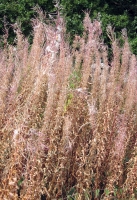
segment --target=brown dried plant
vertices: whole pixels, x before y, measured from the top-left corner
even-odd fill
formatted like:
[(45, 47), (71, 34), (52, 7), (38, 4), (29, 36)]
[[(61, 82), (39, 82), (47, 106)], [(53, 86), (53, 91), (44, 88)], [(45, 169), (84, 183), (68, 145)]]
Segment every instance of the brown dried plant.
[(82, 37), (76, 36), (71, 48), (66, 40), (64, 19), (58, 14), (52, 23), (45, 23), (46, 19), (41, 12), (40, 18), (33, 20), (34, 31), (33, 32), (33, 42), (30, 47), (27, 39), (22, 34), (20, 28), (17, 24), (14, 27), (16, 35), (16, 45), (14, 46), (7, 44), (0, 51), (1, 60), (0, 61), (0, 199), (9, 200), (16, 200), (71, 199), (83, 200), (90, 199), (100, 199), (104, 200), (108, 199), (137, 199), (137, 193), (137, 114), (137, 63), (136, 56), (131, 53), (126, 32), (122, 31), (124, 43), (121, 47), (110, 25), (107, 29), (109, 38), (111, 39), (113, 56), (108, 64), (108, 50), (101, 37), (101, 24), (98, 20), (91, 21), (87, 13), (83, 23), (85, 30)]

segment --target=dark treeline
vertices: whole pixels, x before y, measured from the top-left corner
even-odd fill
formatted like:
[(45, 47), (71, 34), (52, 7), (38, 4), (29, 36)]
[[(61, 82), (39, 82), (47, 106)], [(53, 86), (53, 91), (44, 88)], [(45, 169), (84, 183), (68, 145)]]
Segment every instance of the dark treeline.
[[(82, 22), (84, 17), (84, 12), (89, 11), (92, 19), (98, 18), (101, 20), (102, 24), (103, 33), (103, 37), (106, 43), (109, 44), (109, 40), (106, 33), (106, 27), (110, 24), (115, 27), (115, 31), (117, 35), (120, 39), (122, 44), (122, 40), (120, 37), (122, 28), (126, 28), (127, 30), (129, 41), (133, 51), (133, 53), (137, 54), (137, 1), (135, 0), (105, 0), (61, 0), (59, 1), (61, 11), (66, 20), (67, 30), (70, 34), (70, 41), (75, 34), (82, 34), (83, 28)], [(4, 1), (6, 0), (1, 0), (0, 3), (0, 37), (2, 40), (2, 36), (5, 32), (4, 25), (4, 20), (6, 26), (9, 31), (9, 42), (12, 43), (14, 42), (14, 33), (11, 24), (18, 22), (21, 26), (22, 31), (25, 36), (31, 36), (32, 24), (31, 19), (36, 16), (36, 12), (34, 8), (37, 4), (45, 13), (53, 15), (57, 12), (58, 2), (54, 0), (10, 0)]]

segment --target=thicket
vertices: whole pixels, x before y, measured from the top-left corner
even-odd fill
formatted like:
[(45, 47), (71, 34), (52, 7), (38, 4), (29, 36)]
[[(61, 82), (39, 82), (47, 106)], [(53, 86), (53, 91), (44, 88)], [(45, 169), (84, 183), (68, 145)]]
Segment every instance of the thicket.
[(123, 30), (122, 35), (124, 42), (123, 47), (120, 46), (110, 25), (107, 29), (108, 35), (111, 40), (113, 56), (111, 62), (108, 64), (108, 50), (101, 38), (102, 32), (100, 22), (95, 19), (92, 23), (87, 13), (83, 22), (84, 30), (82, 37), (76, 35), (71, 48), (66, 41), (65, 25), (63, 19), (58, 15), (54, 22), (48, 25), (43, 22), (42, 12), (39, 19), (33, 20), (33, 42), (30, 47), (28, 39), (23, 36), (18, 26), (15, 30), (16, 34), (16, 46), (9, 45), (6, 41), (4, 49), (0, 49), (0, 163), (0, 198), (6, 200), (15, 200), (19, 199), (24, 200), (56, 199), (95, 200), (100, 199), (104, 200), (115, 199), (123, 200), (128, 199), (137, 199), (137, 95), (137, 63), (136, 56), (131, 53), (126, 32)]

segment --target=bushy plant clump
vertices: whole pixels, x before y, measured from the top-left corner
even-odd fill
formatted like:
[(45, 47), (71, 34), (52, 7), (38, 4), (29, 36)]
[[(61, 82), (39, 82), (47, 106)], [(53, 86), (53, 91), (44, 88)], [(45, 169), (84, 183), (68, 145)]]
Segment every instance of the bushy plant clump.
[(83, 22), (84, 28), (84, 32), (82, 37), (76, 35), (72, 48), (67, 44), (66, 40), (64, 20), (59, 16), (50, 24), (45, 24), (41, 14), (40, 18), (33, 21), (34, 36), (32, 45), (30, 46), (27, 39), (21, 33), (19, 27), (15, 27), (16, 36), (17, 42), (16, 46), (12, 46), (5, 42), (5, 48), (0, 50), (0, 163), (0, 199), (9, 200), (16, 200), (65, 199), (89, 200), (94, 199), (100, 199), (104, 200), (111, 199), (137, 199), (137, 193), (137, 95), (137, 61), (135, 56), (131, 53), (126, 33), (123, 31), (122, 35), (124, 42), (123, 47), (120, 46), (111, 27), (108, 27), (107, 31), (112, 43), (112, 49), (113, 55), (111, 61), (108, 62), (108, 54), (107, 47), (101, 39), (102, 32), (100, 22), (95, 19), (92, 23), (87, 13)]

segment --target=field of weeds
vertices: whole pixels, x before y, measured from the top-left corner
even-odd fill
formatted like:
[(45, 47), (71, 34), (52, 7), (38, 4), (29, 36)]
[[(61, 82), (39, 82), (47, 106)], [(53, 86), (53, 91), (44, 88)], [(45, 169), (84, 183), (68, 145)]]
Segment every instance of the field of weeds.
[(133, 200), (137, 199), (137, 63), (136, 56), (131, 53), (126, 33), (124, 29), (122, 35), (124, 42), (122, 48), (119, 44), (111, 27), (109, 25), (107, 30), (112, 46), (112, 56), (108, 60), (108, 49), (101, 39), (101, 23), (95, 19), (92, 23), (87, 13), (83, 22), (84, 28), (84, 32), (82, 37), (76, 36), (71, 47), (67, 42), (67, 37), (65, 31), (65, 25), (63, 19), (58, 15), (54, 22), (50, 23), (44, 23), (45, 19), (41, 18), (33, 20), (34, 33), (33, 31), (33, 44), (29, 44), (27, 39), (22, 34), (19, 27), (15, 27), (16, 39), (16, 45), (13, 46), (8, 44), (5, 36), (4, 47), (0, 51), (0, 199), (7, 200), (101, 200)]

